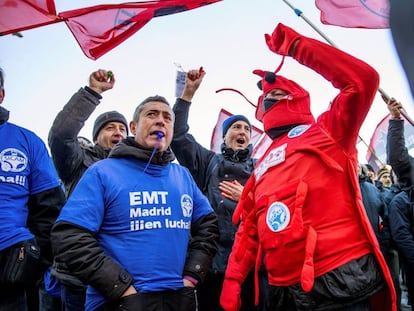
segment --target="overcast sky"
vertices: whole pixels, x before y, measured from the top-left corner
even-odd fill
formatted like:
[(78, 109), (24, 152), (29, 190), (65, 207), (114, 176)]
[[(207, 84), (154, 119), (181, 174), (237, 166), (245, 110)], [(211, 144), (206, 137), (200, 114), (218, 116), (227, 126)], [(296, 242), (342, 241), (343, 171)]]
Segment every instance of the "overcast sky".
[[(178, 63), (186, 70), (203, 66), (207, 74), (194, 100), (190, 113), (190, 131), (204, 146), (209, 146), (212, 131), (221, 107), (235, 114), (245, 114), (256, 126), (262, 127), (254, 118), (254, 108), (238, 95), (231, 92), (215, 93), (220, 88), (231, 87), (242, 91), (251, 101), (256, 102), (260, 93), (256, 85), (259, 78), (251, 73), (253, 69), (275, 70), (282, 58), (271, 52), (265, 44), (264, 34), (272, 32), (279, 21), (303, 34), (324, 41), (322, 37), (309, 25), (295, 14), (282, 0), (226, 0), (199, 9), (153, 19), (132, 37), (96, 61), (86, 58), (64, 22), (22, 32), (23, 38), (9, 35), (0, 38), (0, 65), (6, 73), (6, 96), (3, 106), (11, 112), (10, 121), (33, 130), (45, 141), (54, 118), (75, 91), (87, 84), (89, 74), (99, 68), (112, 70), (117, 78), (114, 89), (103, 93), (104, 98), (81, 132), (82, 136), (91, 138), (93, 122), (98, 114), (108, 110), (119, 110), (129, 121), (137, 104), (148, 96), (157, 94), (165, 96), (172, 104), (175, 99), (175, 77)], [(369, 63), (379, 72), (381, 79), (381, 88), (401, 101), (410, 115), (414, 116), (411, 97), (406, 80), (394, 48), (389, 30), (351, 29), (322, 25), (319, 20), (319, 11), (312, 1), (291, 0), (293, 4), (341, 49)], [(313, 71), (287, 57), (280, 74), (296, 81), (310, 92), (313, 112), (316, 116), (326, 109), (331, 99), (337, 94), (337, 90)], [(388, 112), (379, 95), (378, 95), (359, 135), (368, 143), (376, 125)], [(102, 3), (121, 3), (122, 1), (71, 0), (57, 6), (57, 12)], [(360, 159), (365, 162), (366, 148), (359, 143)]]

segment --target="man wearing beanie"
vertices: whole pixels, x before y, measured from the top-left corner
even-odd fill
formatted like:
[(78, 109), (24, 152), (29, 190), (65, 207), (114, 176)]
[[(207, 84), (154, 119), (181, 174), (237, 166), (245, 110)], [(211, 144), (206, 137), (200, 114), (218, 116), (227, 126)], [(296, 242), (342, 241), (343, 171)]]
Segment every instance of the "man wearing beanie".
[[(98, 116), (94, 124), (92, 136), (94, 144), (86, 145), (78, 141), (78, 135), (85, 123), (100, 103), (102, 93), (113, 88), (115, 81), (115, 76), (105, 70), (98, 70), (90, 74), (89, 85), (79, 89), (58, 114), (55, 119), (49, 133), (48, 141), (53, 161), (59, 176), (65, 187), (66, 197), (70, 196), (79, 180), (88, 167), (100, 160), (107, 158), (112, 148), (123, 139), (127, 137), (128, 131), (128, 123), (124, 116), (116, 111), (105, 112)], [(52, 272), (60, 281), (63, 287), (62, 303), (65, 307), (65, 311), (76, 310), (83, 310), (85, 299), (85, 286), (77, 279), (65, 273), (66, 268), (55, 262)]]
[(358, 163), (356, 145), (360, 128), (370, 108), (378, 88), (379, 80), (378, 73), (366, 63), (332, 46), (300, 34), (279, 22), (271, 35), (265, 34), (266, 42), (270, 50), (284, 57), (290, 56), (303, 65), (317, 72), (339, 90), (338, 94), (330, 101), (328, 109), (315, 119), (311, 113), (309, 93), (297, 83), (278, 74), (281, 65), (274, 71), (254, 70), (261, 78), (259, 86), (262, 92), (256, 110), (256, 117), (263, 122), (264, 129), (272, 139), (272, 143), (258, 162), (254, 171), (247, 183), (233, 217), (234, 222), (240, 224), (228, 262), (221, 298), (221, 304), (225, 311), (237, 311), (240, 307), (241, 284), (253, 266), (263, 258), (268, 275), (270, 311), (320, 311), (324, 310), (359, 311), (396, 311), (396, 296), (391, 276), (364, 208), (358, 183), (357, 168)]
[[(187, 74), (184, 89), (181, 97), (177, 99), (173, 109), (175, 113), (174, 136), (171, 146), (180, 164), (188, 168), (199, 187), (207, 197), (218, 216), (220, 236), (217, 253), (213, 259), (213, 263), (202, 284), (198, 284), (199, 304), (199, 311), (222, 310), (219, 300), (228, 258), (232, 247), (237, 226), (232, 224), (232, 215), (239, 200), (245, 183), (252, 172), (256, 161), (251, 158), (252, 151), (251, 138), (251, 123), (244, 115), (235, 115), (228, 118), (223, 122), (222, 129), (223, 142), (221, 146), (221, 153), (218, 154), (200, 145), (189, 132), (188, 118), (191, 102), (194, 95), (201, 83), (205, 73), (199, 70), (190, 70)], [(254, 291), (253, 272), (244, 284), (242, 298), (244, 311), (258, 310), (254, 304)], [(259, 310), (265, 310), (263, 304)], [(261, 299), (262, 304), (265, 299)], [(263, 275), (263, 271), (259, 272)]]
[(381, 182), (382, 186), (388, 189), (391, 187), (392, 183), (391, 175), (391, 171), (386, 167), (382, 167), (384, 168), (379, 169), (377, 173), (377, 182)]

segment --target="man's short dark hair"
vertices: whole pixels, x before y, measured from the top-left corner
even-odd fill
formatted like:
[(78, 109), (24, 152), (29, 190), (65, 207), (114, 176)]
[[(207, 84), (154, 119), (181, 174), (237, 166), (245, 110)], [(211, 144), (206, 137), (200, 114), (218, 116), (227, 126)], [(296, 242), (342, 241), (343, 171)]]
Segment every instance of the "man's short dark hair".
[(137, 123), (139, 119), (139, 116), (145, 105), (149, 102), (155, 101), (164, 103), (169, 106), (169, 102), (167, 101), (165, 97), (158, 95), (154, 95), (156, 96), (152, 96), (148, 97), (141, 102), (136, 108), (133, 115), (133, 122), (135, 122)]

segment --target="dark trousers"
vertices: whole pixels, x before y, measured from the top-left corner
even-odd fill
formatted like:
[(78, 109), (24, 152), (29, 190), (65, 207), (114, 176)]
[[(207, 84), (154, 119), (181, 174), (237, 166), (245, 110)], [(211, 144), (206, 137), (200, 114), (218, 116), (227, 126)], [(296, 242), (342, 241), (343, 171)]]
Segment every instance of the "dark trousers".
[(33, 286), (25, 288), (23, 287), (18, 287), (10, 285), (0, 285), (0, 311), (61, 311), (61, 307), (60, 298), (56, 298), (49, 295), (44, 289)]
[(63, 311), (82, 311), (85, 309), (86, 289), (87, 288), (80, 287), (82, 288), (78, 288), (67, 286), (62, 284), (61, 287), (62, 310)]
[(401, 296), (402, 296), (399, 277), (400, 271), (399, 257), (398, 252), (394, 249), (390, 249), (387, 251), (383, 252), (384, 258), (386, 262), (390, 272), (395, 290), (396, 294), (397, 304), (397, 311), (401, 311)]
[(414, 296), (414, 269), (410, 267), (411, 266), (405, 263), (404, 263), (402, 267), (403, 268), (405, 273), (406, 285), (408, 293), (409, 298), (411, 302), (411, 310), (414, 310), (413, 300)]
[(27, 311), (27, 305), (26, 292), (24, 288), (20, 287), (15, 287), (8, 285), (0, 285), (0, 311)]
[(174, 311), (193, 311), (197, 310), (196, 289), (186, 287), (179, 290), (170, 290), (158, 292), (140, 293), (122, 298), (117, 303), (109, 303), (100, 307), (95, 311)]
[[(220, 299), (224, 278), (224, 273), (208, 273), (203, 283), (199, 287), (198, 295), (199, 299), (199, 311), (222, 311), (223, 309), (220, 304)], [(268, 298), (267, 291), (267, 274), (264, 270), (259, 272), (259, 305), (255, 307), (255, 296), (254, 275), (253, 271), (249, 273), (242, 286), (241, 295), (242, 304), (240, 310), (241, 311), (263, 311), (268, 310), (267, 305)]]
[(49, 294), (45, 289), (41, 288), (40, 287), (38, 291), (39, 293), (39, 310), (42, 311), (61, 311), (62, 306), (60, 297), (54, 297)]

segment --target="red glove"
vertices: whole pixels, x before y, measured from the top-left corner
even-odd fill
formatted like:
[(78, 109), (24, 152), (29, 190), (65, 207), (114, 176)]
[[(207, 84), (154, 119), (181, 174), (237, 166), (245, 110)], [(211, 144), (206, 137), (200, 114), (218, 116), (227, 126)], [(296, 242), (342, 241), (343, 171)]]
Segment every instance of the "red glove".
[(280, 55), (291, 56), (289, 53), (290, 49), (295, 41), (299, 39), (299, 37), (304, 37), (297, 32), (281, 23), (279, 23), (276, 27), (272, 34), (273, 35), (265, 34), (266, 45), (267, 44), (270, 50)]
[(236, 281), (232, 279), (229, 279), (225, 278), (223, 284), (220, 300), (220, 303), (222, 307), (225, 311), (237, 311), (240, 309), (241, 305), (241, 300), (240, 296), (241, 290), (241, 285)]

